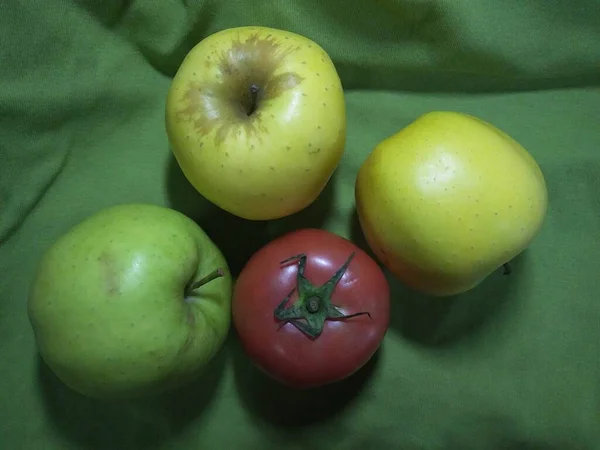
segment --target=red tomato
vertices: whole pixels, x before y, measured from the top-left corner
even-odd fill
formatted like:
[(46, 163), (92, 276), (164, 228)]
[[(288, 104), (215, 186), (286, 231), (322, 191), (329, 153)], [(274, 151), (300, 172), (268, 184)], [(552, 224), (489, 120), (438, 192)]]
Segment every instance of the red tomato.
[(238, 277), (234, 290), (232, 310), (234, 326), (247, 353), (257, 366), (272, 377), (287, 385), (299, 388), (317, 387), (346, 378), (364, 365), (377, 350), (388, 328), (390, 309), (390, 289), (383, 272), (372, 258), (350, 241), (324, 230), (314, 229), (302, 229), (282, 236), (270, 242), (251, 257)]

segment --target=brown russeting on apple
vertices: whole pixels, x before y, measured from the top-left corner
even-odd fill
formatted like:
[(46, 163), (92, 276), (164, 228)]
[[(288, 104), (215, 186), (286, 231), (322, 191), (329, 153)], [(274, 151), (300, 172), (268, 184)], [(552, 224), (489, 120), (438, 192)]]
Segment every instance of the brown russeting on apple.
[(230, 48), (207, 57), (205, 63), (206, 70), (217, 67), (220, 82), (207, 84), (192, 81), (188, 83), (184, 98), (186, 106), (178, 112), (178, 117), (184, 120), (192, 121), (198, 135), (203, 136), (216, 129), (215, 145), (219, 146), (230, 133), (243, 133), (254, 136), (260, 143), (262, 133), (269, 133), (261, 122), (261, 106), (302, 82), (304, 78), (293, 72), (285, 72), (274, 76), (275, 71), (286, 57), (300, 48), (296, 46), (284, 47), (269, 34), (263, 36), (258, 33), (254, 33), (244, 40), (234, 40)]

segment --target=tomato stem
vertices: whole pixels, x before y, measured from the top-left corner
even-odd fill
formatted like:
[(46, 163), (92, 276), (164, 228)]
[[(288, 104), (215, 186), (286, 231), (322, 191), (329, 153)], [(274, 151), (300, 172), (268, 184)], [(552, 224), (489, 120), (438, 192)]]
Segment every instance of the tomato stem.
[(307, 304), (307, 308), (308, 312), (313, 313), (315, 313), (319, 311), (320, 307), (320, 299), (317, 297), (312, 297), (308, 300)]
[(186, 290), (188, 294), (192, 291), (220, 277), (223, 277), (225, 273), (223, 268), (220, 267), (215, 270), (199, 280), (190, 285), (187, 290)]
[[(310, 338), (315, 339), (321, 335), (326, 320), (347, 319), (363, 315), (371, 316), (369, 312), (359, 312), (347, 315), (341, 312), (339, 308), (331, 303), (331, 296), (336, 286), (346, 271), (356, 253), (352, 253), (345, 262), (332, 276), (327, 282), (320, 286), (314, 286), (304, 275), (307, 258), (305, 254), (295, 255), (281, 262), (282, 265), (292, 261), (297, 261), (298, 265), (297, 278), (297, 285), (281, 302), (274, 311), (275, 318), (286, 323), (290, 323)], [(297, 289), (299, 298), (290, 307), (286, 308), (293, 294)]]

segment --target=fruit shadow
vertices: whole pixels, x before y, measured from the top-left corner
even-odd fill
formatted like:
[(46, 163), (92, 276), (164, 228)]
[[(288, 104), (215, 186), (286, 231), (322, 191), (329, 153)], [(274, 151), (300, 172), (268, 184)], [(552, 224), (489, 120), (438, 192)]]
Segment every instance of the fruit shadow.
[[(324, 425), (333, 420), (345, 410), (353, 406), (367, 388), (379, 368), (384, 348), (383, 343), (367, 363), (357, 371), (345, 379), (325, 386), (309, 389), (297, 389), (289, 387), (273, 379), (260, 370), (246, 355), (237, 334), (228, 347), (232, 355), (235, 382), (239, 396), (250, 417), (258, 421), (272, 426), (293, 436), (295, 444), (303, 444), (303, 428), (315, 424)], [(306, 442), (306, 447), (310, 447), (311, 442)]]
[(201, 419), (204, 412), (210, 407), (222, 377), (226, 362), (226, 352), (224, 348), (211, 362), (204, 373), (196, 380), (174, 390), (140, 399), (110, 401), (92, 399), (75, 392), (60, 381), (38, 354), (37, 358), (38, 374), (38, 383), (48, 420), (55, 430), (75, 447), (96, 450), (128, 450), (138, 448), (156, 448)]
[(176, 160), (169, 149), (167, 169), (167, 193), (170, 207), (181, 212), (197, 222), (224, 254), (234, 279), (238, 275), (248, 259), (259, 249), (273, 239), (287, 232), (303, 228), (322, 228), (332, 208), (335, 195), (337, 172), (334, 173), (321, 193), (314, 202), (304, 209), (284, 218), (266, 221), (252, 221), (241, 218), (227, 212), (209, 201), (197, 192), (184, 176)]
[(409, 340), (427, 346), (441, 346), (450, 345), (473, 337), (506, 308), (526, 277), (527, 267), (527, 251), (523, 252), (510, 262), (511, 271), (510, 275), (504, 275), (502, 268), (491, 274), (478, 286), (462, 294), (446, 297), (438, 297), (422, 294), (411, 289), (398, 280), (384, 267), (371, 250), (363, 234), (355, 208), (351, 217), (351, 237), (354, 243), (367, 252), (383, 269), (390, 286), (391, 294), (391, 307), (390, 328)]

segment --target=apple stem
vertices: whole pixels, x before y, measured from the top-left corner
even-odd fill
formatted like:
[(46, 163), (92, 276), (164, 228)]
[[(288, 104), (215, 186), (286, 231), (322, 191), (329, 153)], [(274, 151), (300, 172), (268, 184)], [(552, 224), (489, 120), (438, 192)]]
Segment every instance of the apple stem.
[(204, 285), (217, 278), (224, 276), (224, 271), (222, 268), (218, 268), (206, 276), (190, 285), (187, 291), (190, 292)]
[(256, 84), (252, 84), (249, 89), (250, 95), (250, 107), (247, 113), (248, 116), (252, 115), (255, 111), (257, 107), (258, 101), (258, 95), (260, 91), (260, 87)]
[(509, 263), (506, 263), (502, 265), (504, 270), (503, 275), (510, 275), (512, 271), (511, 267), (510, 267)]

